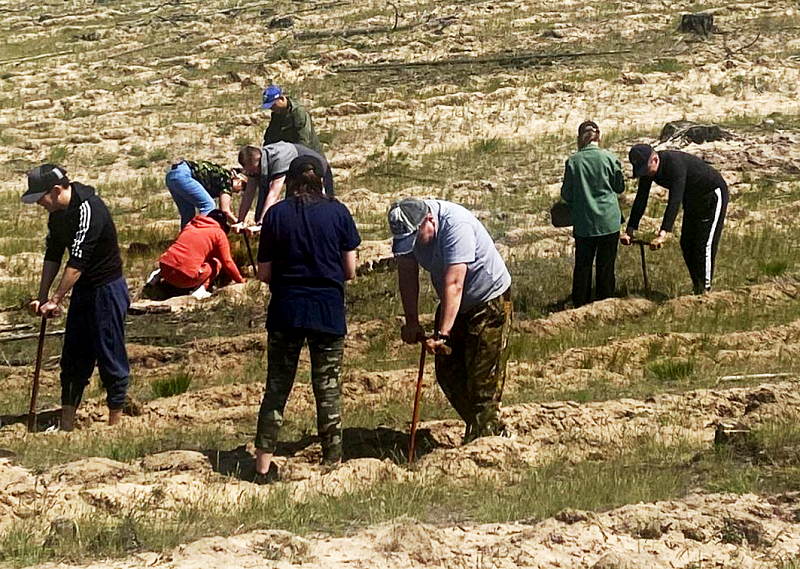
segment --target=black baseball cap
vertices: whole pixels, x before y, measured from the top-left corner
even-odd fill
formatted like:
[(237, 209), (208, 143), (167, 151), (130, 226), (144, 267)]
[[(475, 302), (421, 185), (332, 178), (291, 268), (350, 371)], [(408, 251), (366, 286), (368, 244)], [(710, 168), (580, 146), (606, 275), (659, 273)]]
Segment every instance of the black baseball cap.
[(36, 203), (40, 198), (48, 192), (56, 185), (67, 186), (69, 183), (65, 170), (59, 166), (47, 163), (34, 168), (27, 173), (28, 181), (28, 190), (21, 197), (22, 202), (28, 204)]
[(644, 175), (646, 171), (648, 162), (654, 151), (652, 146), (645, 144), (636, 144), (629, 150), (629, 159), (633, 167), (633, 174), (634, 178), (638, 178)]
[(392, 249), (395, 256), (400, 256), (408, 254), (413, 250), (416, 240), (417, 232), (429, 212), (429, 207), (424, 201), (414, 198), (405, 198), (392, 204), (388, 213), (388, 222), (393, 238), (393, 245)]

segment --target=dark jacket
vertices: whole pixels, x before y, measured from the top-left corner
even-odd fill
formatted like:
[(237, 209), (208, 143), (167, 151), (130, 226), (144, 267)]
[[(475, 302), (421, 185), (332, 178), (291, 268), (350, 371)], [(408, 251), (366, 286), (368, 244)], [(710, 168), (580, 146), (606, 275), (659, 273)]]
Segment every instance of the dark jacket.
[(73, 181), (72, 186), (72, 198), (67, 208), (50, 214), (48, 222), (48, 235), (46, 241), (45, 260), (55, 262), (60, 264), (65, 250), (69, 250), (68, 266), (83, 272), (75, 286), (87, 286), (98, 287), (111, 282), (122, 276), (122, 264), (115, 225), (105, 204), (95, 193), (94, 188)]
[(650, 189), (653, 181), (669, 190), (667, 206), (660, 229), (671, 232), (681, 204), (685, 213), (691, 216), (702, 216), (708, 212), (709, 204), (708, 196), (718, 188), (727, 194), (727, 187), (721, 175), (712, 167), (700, 158), (681, 151), (666, 150), (658, 151), (659, 161), (659, 169), (653, 177), (641, 176), (628, 224), (629, 228), (636, 230), (647, 205)]
[(288, 108), (282, 113), (272, 112), (270, 122), (264, 134), (264, 145), (281, 141), (301, 144), (324, 156), (322, 147), (314, 130), (312, 120), (306, 109), (295, 99), (288, 98)]

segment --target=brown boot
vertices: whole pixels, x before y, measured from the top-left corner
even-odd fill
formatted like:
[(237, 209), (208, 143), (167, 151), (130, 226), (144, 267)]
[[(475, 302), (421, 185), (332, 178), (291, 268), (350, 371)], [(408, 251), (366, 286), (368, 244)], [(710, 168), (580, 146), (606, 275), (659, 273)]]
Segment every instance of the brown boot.
[(121, 421), (123, 410), (121, 409), (109, 409), (109, 414), (108, 425), (111, 426), (117, 425)]

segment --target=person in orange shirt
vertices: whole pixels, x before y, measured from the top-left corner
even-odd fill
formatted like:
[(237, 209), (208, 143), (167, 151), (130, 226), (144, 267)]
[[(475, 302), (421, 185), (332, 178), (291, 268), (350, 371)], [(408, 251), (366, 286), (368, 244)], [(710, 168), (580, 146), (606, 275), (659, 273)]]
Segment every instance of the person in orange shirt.
[(160, 277), (170, 285), (184, 289), (196, 289), (193, 295), (199, 298), (205, 298), (210, 295), (208, 289), (223, 270), (233, 280), (239, 284), (245, 281), (231, 255), (230, 246), (227, 235), (230, 229), (226, 215), (218, 208), (205, 215), (196, 215), (183, 229), (176, 240), (159, 259)]

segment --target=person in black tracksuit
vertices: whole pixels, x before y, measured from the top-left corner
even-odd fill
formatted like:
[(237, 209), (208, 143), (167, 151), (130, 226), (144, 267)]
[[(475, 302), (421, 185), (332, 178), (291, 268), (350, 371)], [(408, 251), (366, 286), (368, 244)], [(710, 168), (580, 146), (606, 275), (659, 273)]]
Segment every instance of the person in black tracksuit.
[(629, 155), (635, 177), (639, 178), (639, 185), (625, 233), (619, 238), (624, 245), (629, 245), (645, 209), (653, 181), (669, 190), (668, 202), (660, 230), (650, 245), (651, 249), (659, 249), (666, 240), (668, 232), (672, 231), (680, 206), (683, 205), (684, 215), (680, 243), (684, 259), (692, 279), (694, 294), (700, 294), (710, 290), (712, 281), (715, 260), (722, 231), (729, 198), (728, 188), (720, 173), (703, 160), (690, 154), (673, 150), (655, 151), (650, 145), (638, 144), (631, 148)]
[[(122, 264), (115, 226), (108, 209), (91, 187), (75, 182), (70, 183), (63, 168), (46, 163), (28, 172), (28, 189), (21, 198), (24, 203), (37, 203), (49, 212), (47, 242), (38, 297), (29, 304), (33, 312), (48, 319), (61, 314), (61, 304), (67, 292), (72, 291), (66, 325), (61, 360), (62, 413), (61, 430), (73, 429), (77, 408), (96, 364), (106, 391), (110, 425), (119, 422), (126, 399), (129, 371), (124, 332), (125, 317), (130, 303), (129, 293), (122, 272)], [(68, 261), (55, 291), (51, 294), (50, 289), (58, 274), (64, 251), (68, 251)]]

